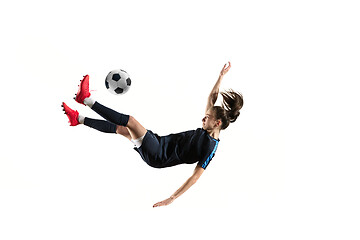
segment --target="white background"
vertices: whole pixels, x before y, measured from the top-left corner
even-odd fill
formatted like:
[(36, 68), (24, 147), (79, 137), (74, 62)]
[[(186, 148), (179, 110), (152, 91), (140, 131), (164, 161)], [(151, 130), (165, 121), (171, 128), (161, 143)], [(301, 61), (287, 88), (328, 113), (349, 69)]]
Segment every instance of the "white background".
[[(0, 239), (204, 239), (208, 237), (226, 239), (359, 239), (359, 181), (359, 133), (359, 67), (360, 59), (359, 8), (356, 1), (158, 1), (119, 1), (10, 1), (0, 3), (1, 37), (1, 90), (0, 221)], [(221, 89), (233, 88), (244, 95), (244, 105), (239, 119), (220, 135), (221, 142), (215, 157), (199, 181), (187, 192), (167, 207), (153, 209), (152, 204), (165, 199), (178, 189), (191, 174), (195, 165), (185, 165), (164, 169), (153, 169), (146, 165), (132, 148), (132, 144), (121, 136), (101, 133), (85, 126), (69, 127), (60, 105), (64, 101), (83, 115), (97, 118), (96, 113), (72, 100), (82, 75), (89, 74), (93, 98), (105, 105), (136, 117), (145, 127), (163, 135), (201, 127), (207, 97), (222, 67), (229, 60), (233, 66), (224, 79)], [(117, 67), (127, 70), (133, 81), (130, 91), (122, 96), (113, 96), (105, 90), (104, 81), (106, 74)]]

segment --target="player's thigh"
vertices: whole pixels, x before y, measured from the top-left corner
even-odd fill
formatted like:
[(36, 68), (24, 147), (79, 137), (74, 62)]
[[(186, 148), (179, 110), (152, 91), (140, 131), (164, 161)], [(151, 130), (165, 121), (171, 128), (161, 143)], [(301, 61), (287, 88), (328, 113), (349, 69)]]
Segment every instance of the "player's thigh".
[(126, 126), (130, 134), (132, 139), (134, 139), (134, 140), (144, 136), (146, 134), (147, 130), (132, 116), (130, 116), (129, 119), (127, 126)]

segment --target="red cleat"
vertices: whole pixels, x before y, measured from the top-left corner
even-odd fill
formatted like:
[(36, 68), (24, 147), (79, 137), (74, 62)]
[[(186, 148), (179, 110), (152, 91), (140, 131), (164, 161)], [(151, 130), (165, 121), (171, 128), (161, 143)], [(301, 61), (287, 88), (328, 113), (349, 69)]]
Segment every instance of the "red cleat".
[(79, 88), (75, 98), (75, 101), (84, 105), (84, 99), (90, 97), (89, 84), (89, 75), (85, 75), (83, 79), (80, 82)]
[(67, 116), (69, 120), (70, 126), (75, 126), (79, 124), (80, 124), (78, 120), (79, 113), (78, 112), (78, 111), (70, 109), (67, 105), (63, 102), (61, 106), (63, 107), (63, 111), (65, 111), (65, 113)]

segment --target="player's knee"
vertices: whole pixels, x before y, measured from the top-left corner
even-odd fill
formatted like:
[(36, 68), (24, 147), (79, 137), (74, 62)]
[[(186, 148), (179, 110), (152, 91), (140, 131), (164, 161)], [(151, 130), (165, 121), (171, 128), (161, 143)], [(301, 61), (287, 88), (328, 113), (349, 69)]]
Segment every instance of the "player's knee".
[(137, 121), (133, 116), (129, 115), (129, 119), (127, 125), (127, 127), (131, 127), (136, 125), (138, 122)]
[(129, 139), (130, 140), (131, 140), (131, 136), (127, 128), (119, 125), (117, 125), (116, 128), (116, 134), (117, 134), (121, 135)]
[(116, 134), (122, 134), (122, 126), (118, 125), (116, 127)]

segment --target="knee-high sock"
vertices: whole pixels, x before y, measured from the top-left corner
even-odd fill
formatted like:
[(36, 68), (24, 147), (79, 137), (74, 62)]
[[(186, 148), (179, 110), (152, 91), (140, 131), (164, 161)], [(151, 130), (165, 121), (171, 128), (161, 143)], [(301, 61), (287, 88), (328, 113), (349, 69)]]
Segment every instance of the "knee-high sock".
[(122, 114), (115, 111), (111, 109), (104, 106), (97, 102), (95, 102), (92, 107), (91, 109), (93, 110), (108, 121), (114, 124), (127, 127), (126, 126), (129, 120), (129, 115)]
[(84, 121), (84, 125), (88, 126), (102, 132), (107, 133), (116, 133), (116, 125), (110, 122), (103, 120), (92, 119), (90, 118), (85, 117)]

